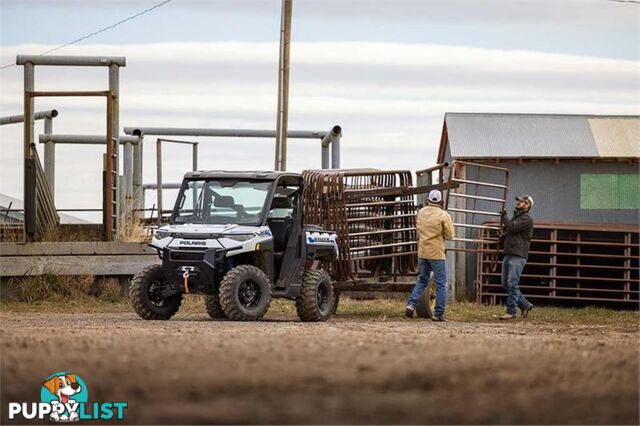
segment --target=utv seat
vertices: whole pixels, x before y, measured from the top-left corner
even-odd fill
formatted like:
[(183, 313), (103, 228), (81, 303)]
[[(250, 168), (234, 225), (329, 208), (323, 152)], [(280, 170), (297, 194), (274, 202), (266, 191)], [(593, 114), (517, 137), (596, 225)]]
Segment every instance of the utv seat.
[(274, 250), (274, 254), (284, 253), (293, 224), (293, 218), (287, 214), (287, 216), (281, 216), (274, 214), (274, 210), (288, 210), (292, 207), (290, 198), (284, 197), (275, 197), (272, 202), (270, 210), (270, 216), (267, 220), (267, 224), (270, 229), (273, 236)]
[(293, 219), (289, 214), (291, 207), (291, 200), (286, 197), (275, 197), (272, 202), (269, 217), (267, 220), (267, 224), (271, 231), (273, 238), (274, 249), (273, 250), (274, 272), (274, 276), (279, 276), (288, 240), (293, 224)]

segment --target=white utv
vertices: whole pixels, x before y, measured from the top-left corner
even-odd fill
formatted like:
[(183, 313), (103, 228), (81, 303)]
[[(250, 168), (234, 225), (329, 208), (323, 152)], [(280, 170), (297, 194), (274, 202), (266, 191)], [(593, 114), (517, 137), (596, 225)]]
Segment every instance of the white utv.
[(281, 172), (253, 172), (199, 171), (186, 174), (176, 201), (169, 225), (158, 228), (150, 245), (158, 251), (162, 264), (150, 265), (135, 275), (129, 291), (133, 307), (140, 317), (149, 320), (168, 320), (178, 311), (184, 294), (204, 294), (206, 310), (211, 318), (245, 321), (259, 320), (265, 315), (273, 297), (295, 300), (298, 315), (302, 321), (325, 321), (334, 313), (335, 300), (331, 278), (327, 272), (317, 267), (337, 258), (338, 250), (335, 233), (316, 226), (303, 224), (302, 198), (303, 182), (300, 174)]

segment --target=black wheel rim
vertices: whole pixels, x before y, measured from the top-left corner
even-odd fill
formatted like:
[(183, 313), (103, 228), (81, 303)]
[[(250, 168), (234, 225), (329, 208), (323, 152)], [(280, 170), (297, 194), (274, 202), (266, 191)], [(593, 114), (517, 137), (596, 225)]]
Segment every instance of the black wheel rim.
[(323, 313), (328, 313), (330, 306), (330, 294), (329, 289), (327, 283), (322, 282), (318, 285), (317, 294), (317, 306), (319, 310)]
[(247, 280), (240, 284), (238, 291), (238, 300), (241, 306), (246, 309), (252, 309), (256, 307), (260, 301), (262, 294), (262, 292), (259, 285), (253, 281)]
[(148, 294), (147, 294), (149, 301), (153, 306), (157, 308), (161, 308), (165, 306), (167, 298), (163, 298), (162, 295), (163, 290), (167, 287), (167, 283), (164, 281), (156, 280), (151, 283), (148, 289)]

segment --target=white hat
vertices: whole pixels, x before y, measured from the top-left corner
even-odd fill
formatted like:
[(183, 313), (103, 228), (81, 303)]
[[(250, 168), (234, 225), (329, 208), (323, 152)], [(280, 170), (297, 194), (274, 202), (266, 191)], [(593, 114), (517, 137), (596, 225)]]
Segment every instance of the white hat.
[(429, 201), (435, 203), (440, 203), (442, 200), (442, 195), (440, 191), (436, 189), (432, 190), (431, 190), (428, 196)]

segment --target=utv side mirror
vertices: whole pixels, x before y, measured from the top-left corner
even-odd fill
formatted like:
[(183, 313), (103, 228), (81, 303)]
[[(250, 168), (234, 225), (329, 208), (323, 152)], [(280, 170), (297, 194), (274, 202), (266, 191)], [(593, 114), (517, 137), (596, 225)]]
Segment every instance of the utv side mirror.
[(218, 196), (214, 198), (214, 204), (213, 202), (214, 207), (225, 208), (234, 208), (235, 204), (234, 200), (232, 196)]

